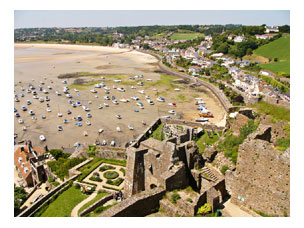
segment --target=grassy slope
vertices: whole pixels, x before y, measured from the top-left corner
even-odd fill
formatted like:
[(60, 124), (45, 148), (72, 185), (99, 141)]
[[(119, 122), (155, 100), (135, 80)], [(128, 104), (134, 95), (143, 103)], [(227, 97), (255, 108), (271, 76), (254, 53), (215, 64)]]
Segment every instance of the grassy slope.
[(213, 134), (211, 131), (210, 137), (209, 139), (208, 135), (206, 131), (205, 134), (202, 135), (196, 142), (197, 145), (199, 149), (200, 154), (201, 153), (203, 153), (208, 144), (209, 145), (213, 145), (219, 138), (218, 134), (217, 133)]
[(101, 191), (102, 192), (98, 192), (97, 196), (95, 198), (88, 202), (79, 209), (78, 213), (82, 212), (82, 211), (92, 205), (99, 200), (105, 196), (109, 194), (109, 193)]
[(62, 193), (55, 201), (51, 203), (47, 209), (42, 215), (41, 217), (69, 217), (74, 207), (82, 201), (88, 197), (88, 195), (85, 195), (81, 193), (80, 189), (76, 189), (74, 185), (72, 187)]
[(268, 102), (261, 101), (251, 106), (252, 107), (257, 109), (259, 113), (263, 113), (269, 115), (270, 115), (275, 119), (277, 120), (290, 121), (290, 110), (287, 109), (283, 107), (267, 103)]
[(278, 58), (279, 62), (274, 62), (267, 64), (261, 64), (261, 67), (265, 69), (270, 70), (276, 73), (281, 72), (290, 73), (290, 36), (284, 36), (274, 41), (260, 47), (256, 50), (255, 49), (254, 54), (262, 56), (268, 58), (272, 58), (272, 61), (274, 58)]

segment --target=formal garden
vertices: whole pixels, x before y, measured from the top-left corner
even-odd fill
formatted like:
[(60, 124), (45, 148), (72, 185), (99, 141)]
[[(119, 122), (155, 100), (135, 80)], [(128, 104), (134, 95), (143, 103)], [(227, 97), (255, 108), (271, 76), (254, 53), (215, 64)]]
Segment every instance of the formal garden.
[(117, 164), (109, 164), (105, 162), (107, 161), (103, 161), (98, 167), (94, 166), (92, 167), (97, 167), (85, 178), (84, 178), (82, 182), (85, 183), (96, 185), (98, 189), (106, 189), (118, 191), (123, 189), (123, 185), (125, 173), (125, 167), (121, 165)]

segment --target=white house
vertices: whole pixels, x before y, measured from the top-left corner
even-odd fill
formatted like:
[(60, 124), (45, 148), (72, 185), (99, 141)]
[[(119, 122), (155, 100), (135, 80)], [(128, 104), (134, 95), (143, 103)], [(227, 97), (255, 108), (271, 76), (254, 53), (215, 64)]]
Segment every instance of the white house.
[(234, 38), (234, 42), (240, 43), (238, 42), (244, 42), (245, 41), (245, 37), (243, 36), (237, 36)]
[(265, 39), (263, 40), (268, 39), (268, 36), (264, 35), (266, 34), (261, 35), (257, 34), (255, 35), (256, 39)]
[(198, 73), (198, 72), (202, 71), (202, 70), (201, 66), (192, 66), (191, 67), (190, 66), (188, 70), (189, 74), (190, 72), (194, 73)]
[(241, 69), (235, 66), (231, 67), (230, 67), (228, 71), (229, 75), (230, 73), (234, 79), (236, 79), (241, 71)]
[(265, 33), (275, 32), (279, 32), (279, 27), (277, 26), (265, 26), (265, 30), (266, 28)]
[(262, 70), (261, 69), (260, 74), (266, 76), (271, 76), (271, 73), (267, 71)]
[(212, 40), (212, 36), (206, 36), (205, 39), (207, 41), (211, 41)]
[(218, 57), (222, 57), (223, 55), (223, 53), (215, 53), (210, 56), (217, 58)]

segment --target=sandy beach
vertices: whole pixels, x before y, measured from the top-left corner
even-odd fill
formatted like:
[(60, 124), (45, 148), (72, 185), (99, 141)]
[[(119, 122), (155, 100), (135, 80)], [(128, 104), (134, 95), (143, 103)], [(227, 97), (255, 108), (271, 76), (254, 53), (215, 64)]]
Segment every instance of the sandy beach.
[[(14, 120), (14, 131), (19, 135), (15, 141), (31, 139), (35, 146), (48, 145), (49, 148), (58, 148), (62, 146), (68, 148), (72, 147), (74, 143), (78, 141), (82, 143), (93, 144), (97, 138), (101, 141), (106, 140), (108, 144), (114, 139), (118, 146), (123, 146), (128, 142), (136, 138), (146, 127), (141, 124), (142, 119), (149, 124), (159, 116), (170, 115), (168, 111), (174, 109), (178, 114), (172, 118), (180, 117), (192, 121), (199, 116), (195, 104), (195, 97), (203, 97), (207, 107), (215, 116), (210, 122), (215, 123), (222, 123), (225, 113), (219, 102), (211, 93), (202, 88), (190, 88), (182, 83), (176, 83), (174, 88), (180, 88), (180, 92), (163, 86), (139, 86), (135, 89), (129, 88), (132, 82), (128, 77), (136, 75), (145, 75), (143, 80), (150, 79), (155, 82), (162, 78), (157, 65), (157, 59), (152, 56), (132, 50), (107, 47), (76, 45), (42, 44), (15, 44), (15, 68), (14, 79), (15, 85), (14, 89), (19, 98), (20, 102), (15, 102), (14, 105), (21, 117)], [(109, 94), (105, 94), (103, 89), (98, 89), (96, 94), (89, 91), (95, 87), (93, 85), (80, 87), (79, 92), (75, 92), (71, 85), (74, 84), (75, 78), (66, 79), (68, 84), (62, 84), (62, 80), (57, 77), (63, 73), (88, 72), (106, 75), (105, 84), (111, 89)], [(81, 106), (73, 108), (62, 91), (64, 86), (70, 86), (70, 92), (73, 102), (79, 101), (91, 109), (92, 118), (86, 118), (86, 113)], [(38, 99), (34, 99), (32, 94), (26, 92), (30, 83), (34, 85), (39, 97), (49, 97), (51, 101), (41, 103)], [(72, 116), (83, 116), (82, 127), (76, 126)], [(79, 78), (87, 82), (100, 82), (100, 77), (84, 77)], [(105, 95), (114, 96), (120, 104), (116, 105), (104, 99)], [(155, 105), (149, 105), (146, 100), (146, 94), (154, 101)], [(33, 110), (38, 120), (33, 120), (29, 114), (29, 110)], [(124, 88), (126, 92), (121, 92), (113, 88), (113, 85)], [(157, 102), (156, 97), (162, 96), (167, 100), (164, 102)], [(44, 94), (38, 87), (43, 82), (42, 88), (47, 90), (49, 94)], [(122, 80), (121, 84), (113, 81), (116, 77), (118, 74)], [(47, 138), (44, 143), (38, 139), (42, 133)], [(110, 107), (97, 108), (100, 103), (103, 107), (104, 102), (108, 102)], [(139, 109), (136, 102), (142, 102), (145, 109)], [(168, 106), (169, 101), (177, 103), (177, 107)], [(127, 103), (119, 102), (123, 98), (127, 98), (131, 101)], [(141, 100), (135, 101), (129, 98), (136, 95)], [(57, 131), (57, 125), (63, 126), (63, 131)], [(61, 91), (62, 96), (56, 96), (55, 90)], [(140, 89), (145, 89), (145, 94), (137, 93)], [(52, 112), (46, 112), (47, 102)], [(128, 130), (128, 125), (134, 126), (134, 131)], [(98, 129), (104, 129), (103, 133), (98, 136)], [(23, 105), (27, 107), (27, 111), (20, 110)], [(24, 121), (24, 125), (17, 122), (20, 118)], [(68, 120), (68, 124), (63, 124), (64, 117)], [(116, 119), (117, 113), (121, 115), (122, 119)], [(86, 120), (91, 122), (90, 127), (85, 124)], [(27, 100), (31, 101), (32, 105), (26, 105)], [(58, 112), (63, 113), (62, 117), (57, 116)], [(21, 126), (26, 126), (27, 130), (23, 131)], [(121, 128), (121, 132), (116, 131), (117, 126)], [(88, 136), (83, 136), (84, 131), (88, 132)], [(42, 114), (46, 115), (46, 119), (41, 118)], [(68, 108), (73, 114), (67, 114)], [(25, 97), (20, 97), (22, 92)], [(52, 89), (46, 87), (51, 85)], [(140, 112), (135, 112), (136, 108)]]

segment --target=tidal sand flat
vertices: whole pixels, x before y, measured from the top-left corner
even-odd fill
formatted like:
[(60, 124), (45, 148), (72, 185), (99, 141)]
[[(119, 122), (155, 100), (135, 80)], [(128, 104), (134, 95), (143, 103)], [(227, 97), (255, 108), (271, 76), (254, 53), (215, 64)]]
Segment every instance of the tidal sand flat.
[[(142, 124), (143, 120), (148, 125), (159, 116), (169, 115), (173, 118), (179, 118), (192, 121), (198, 117), (194, 97), (203, 97), (207, 107), (215, 116), (209, 122), (220, 123), (224, 118), (225, 113), (219, 102), (210, 92), (203, 88), (190, 88), (186, 82), (172, 76), (166, 75), (160, 71), (157, 65), (157, 59), (152, 56), (132, 50), (103, 47), (75, 45), (39, 44), (15, 44), (15, 73), (14, 77), (15, 87), (15, 93), (19, 98), (20, 102), (15, 102), (14, 105), (21, 118), (15, 118), (14, 131), (19, 135), (14, 141), (27, 140), (32, 140), (33, 145), (40, 146), (46, 145), (50, 148), (57, 148), (61, 147), (70, 148), (76, 142), (94, 144), (97, 138), (100, 142), (106, 139), (108, 146), (111, 141), (115, 141), (117, 146), (123, 146), (134, 139), (147, 127)], [(33, 94), (26, 91), (29, 87), (29, 83), (33, 84), (38, 97), (44, 98), (49, 97), (50, 101), (41, 102), (33, 98)], [(94, 84), (103, 82), (110, 88), (109, 94), (105, 94), (104, 88), (96, 88), (97, 93), (89, 92), (94, 88)], [(142, 81), (144, 86), (137, 86), (138, 81), (129, 78), (136, 75), (143, 75)], [(77, 126), (73, 118), (79, 115), (82, 117), (82, 127)], [(68, 98), (63, 92), (64, 85), (70, 88), (69, 92), (72, 98)], [(87, 118), (87, 112), (81, 107), (85, 105), (90, 109), (91, 118)], [(72, 99), (72, 103), (81, 102), (82, 106), (73, 107), (68, 100)], [(77, 77), (64, 77), (67, 74), (71, 74), (81, 72)], [(33, 120), (28, 111), (32, 109), (37, 119)], [(146, 96), (150, 97), (155, 105), (148, 104)], [(46, 141), (39, 141), (40, 134), (46, 136)], [(165, 97), (165, 102), (157, 102), (159, 96)], [(173, 109), (178, 115), (172, 115), (167, 112)], [(124, 93), (112, 87), (125, 88)], [(120, 104), (113, 104), (112, 95)], [(138, 102), (142, 102), (144, 109), (139, 109)], [(126, 98), (131, 101), (124, 103), (119, 100)], [(39, 85), (49, 93), (39, 91)], [(176, 107), (169, 106), (170, 101), (176, 103)], [(63, 131), (56, 130), (59, 125), (63, 127)], [(139, 100), (132, 100), (131, 96), (137, 96)], [(25, 106), (27, 111), (22, 111), (20, 106)], [(140, 94), (138, 90), (144, 90), (146, 94)], [(98, 129), (104, 129), (103, 133), (99, 134)], [(132, 126), (135, 130), (129, 130), (128, 125)], [(31, 105), (26, 104), (27, 99), (31, 101)], [(18, 123), (19, 119), (24, 120), (23, 124)], [(60, 91), (61, 96), (56, 95), (56, 91)], [(117, 127), (121, 128), (121, 132), (116, 131)], [(63, 80), (67, 80), (67, 84), (62, 84)], [(112, 100), (104, 99), (108, 95)], [(108, 103), (110, 107), (105, 107), (104, 103)], [(121, 119), (117, 119), (116, 115), (121, 115)], [(69, 123), (63, 124), (65, 118)], [(21, 130), (24, 125), (27, 131)], [(58, 117), (58, 113), (62, 113), (62, 117)], [(86, 121), (90, 121), (90, 125), (86, 125)], [(46, 112), (47, 107), (52, 112)], [(66, 114), (69, 109), (72, 114)], [(22, 92), (25, 97), (20, 97)], [(87, 131), (87, 136), (82, 135)], [(58, 78), (61, 74), (64, 78)], [(175, 91), (177, 87), (181, 91)], [(100, 104), (103, 108), (99, 109)], [(43, 114), (46, 118), (42, 119)], [(114, 81), (116, 79), (122, 82)]]

